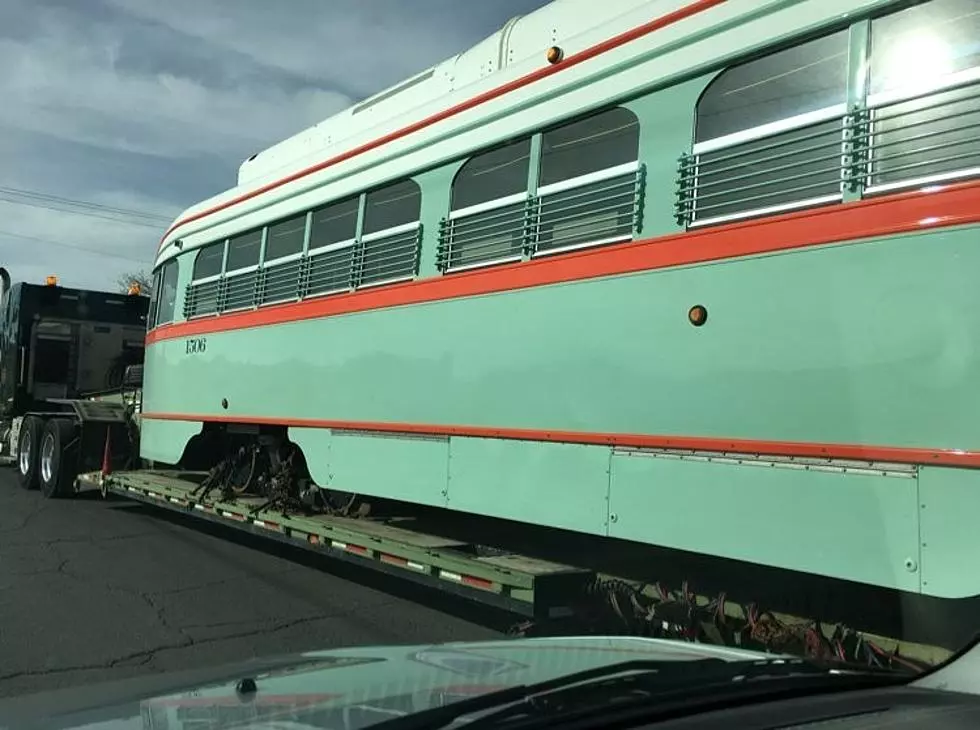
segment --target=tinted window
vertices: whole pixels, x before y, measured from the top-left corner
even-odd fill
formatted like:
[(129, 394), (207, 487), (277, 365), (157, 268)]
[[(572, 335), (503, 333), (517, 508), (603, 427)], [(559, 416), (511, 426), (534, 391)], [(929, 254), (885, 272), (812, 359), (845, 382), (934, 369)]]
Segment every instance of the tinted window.
[(226, 271), (231, 271), (258, 264), (262, 237), (262, 230), (258, 229), (229, 239)]
[(221, 273), (224, 250), (224, 242), (218, 242), (204, 247), (200, 249), (195, 259), (193, 274), (193, 279), (197, 280)]
[(368, 193), (366, 197), (364, 220), (362, 234), (368, 234), (419, 220), (421, 196), (419, 186), (412, 180), (405, 180)]
[(976, 0), (934, 0), (872, 21), (871, 81), (870, 88), (872, 93), (906, 87), (915, 87), (932, 82), (948, 74), (980, 65), (980, 47), (975, 40), (980, 34), (980, 7)]
[(566, 124), (543, 134), (539, 185), (544, 186), (621, 164), (636, 161), (638, 157), (639, 127), (636, 117), (628, 109), (614, 108), (589, 117)]
[(306, 214), (288, 219), (269, 226), (267, 236), (265, 260), (268, 261), (301, 252), (303, 247), (305, 232)]
[(178, 260), (172, 260), (163, 267), (159, 281), (157, 320), (158, 324), (164, 324), (174, 321), (174, 316), (177, 290)]
[(697, 107), (696, 141), (703, 141), (846, 102), (848, 36), (845, 30), (745, 63), (722, 72), (706, 89)]
[(465, 163), (454, 178), (451, 209), (456, 210), (521, 192), (527, 190), (530, 153), (530, 138), (525, 138), (477, 155)]
[(355, 238), (356, 226), (359, 203), (359, 197), (353, 197), (345, 200), (329, 204), (313, 212), (310, 243), (308, 247), (312, 249)]

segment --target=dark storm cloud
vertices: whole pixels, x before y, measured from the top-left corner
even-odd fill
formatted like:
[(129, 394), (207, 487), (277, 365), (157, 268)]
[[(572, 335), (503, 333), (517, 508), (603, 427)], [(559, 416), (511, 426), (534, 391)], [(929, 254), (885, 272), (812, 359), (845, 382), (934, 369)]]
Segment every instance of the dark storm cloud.
[[(182, 208), (233, 185), (238, 165), (247, 156), (472, 45), (499, 28), (510, 17), (542, 6), (545, 0), (496, 0), (486, 3), (469, 0), (235, 0), (3, 0), (0, 11), (0, 189), (18, 188), (134, 209), (172, 219)], [(145, 267), (165, 226), (139, 227), (4, 202), (0, 191), (0, 261), (16, 278), (36, 280), (57, 272), (67, 285), (110, 287), (121, 272)]]

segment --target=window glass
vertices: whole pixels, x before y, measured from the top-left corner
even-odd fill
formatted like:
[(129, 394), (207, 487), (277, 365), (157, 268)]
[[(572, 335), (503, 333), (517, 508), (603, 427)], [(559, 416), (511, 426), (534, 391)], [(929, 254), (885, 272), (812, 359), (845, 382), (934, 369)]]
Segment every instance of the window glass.
[(165, 324), (173, 321), (174, 317), (177, 289), (178, 261), (174, 259), (164, 265), (159, 279), (158, 290), (154, 295), (158, 297), (157, 324)]
[(907, 88), (913, 92), (947, 75), (980, 65), (980, 46), (976, 41), (980, 33), (980, 4), (975, 0), (934, 0), (873, 20), (871, 34), (870, 93)]
[(224, 241), (206, 245), (199, 250), (195, 259), (193, 271), (193, 279), (198, 280), (221, 273), (224, 253)]
[[(157, 303), (159, 299), (161, 286), (160, 285), (162, 274), (162, 267), (156, 269), (153, 274), (152, 281), (152, 293), (147, 316), (147, 323), (148, 329), (152, 329), (156, 324)], [(0, 302), (1, 307), (3, 302)]]
[[(980, 66), (980, 48), (974, 40), (980, 32), (980, 4), (975, 0), (934, 0), (873, 20), (871, 26), (870, 92), (873, 107), (869, 185), (895, 186), (937, 177), (947, 178), (971, 175), (980, 164), (980, 145), (976, 133), (980, 120), (980, 102), (975, 85), (936, 90), (950, 75)], [(895, 101), (875, 100), (874, 95), (890, 91), (899, 97)]]
[(527, 190), (530, 154), (530, 138), (524, 138), (490, 150), (471, 158), (461, 167), (453, 182), (451, 208), (457, 210)]
[(224, 271), (229, 272), (246, 267), (257, 265), (259, 260), (262, 236), (262, 230), (258, 229), (229, 239), (226, 267)]
[(848, 33), (843, 31), (801, 44), (725, 70), (706, 89), (697, 106), (696, 141), (701, 142), (846, 102)]
[(305, 233), (306, 213), (271, 225), (268, 229), (266, 247), (265, 262), (302, 252)]
[(623, 108), (613, 108), (543, 133), (539, 185), (544, 186), (637, 160), (639, 144), (639, 126), (635, 114)]
[(361, 234), (369, 234), (419, 220), (420, 214), (421, 193), (418, 185), (412, 180), (404, 180), (368, 193), (366, 197), (364, 220)]
[(309, 246), (311, 250), (320, 247), (354, 238), (356, 233), (356, 226), (359, 204), (359, 195), (347, 199), (329, 204), (314, 211), (312, 217), (311, 237)]

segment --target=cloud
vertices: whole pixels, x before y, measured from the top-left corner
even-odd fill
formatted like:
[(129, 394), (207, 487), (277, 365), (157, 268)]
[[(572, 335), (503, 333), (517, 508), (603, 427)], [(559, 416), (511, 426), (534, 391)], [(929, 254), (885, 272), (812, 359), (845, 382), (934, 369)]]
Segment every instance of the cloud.
[(138, 73), (119, 67), (118, 58), (121, 41), (114, 39), (104, 23), (79, 29), (66, 14), (48, 11), (42, 22), (42, 35), (27, 40), (7, 39), (0, 41), (0, 96), (0, 125), (19, 130), (28, 130), (70, 141), (120, 151), (168, 157), (193, 157), (204, 153), (226, 158), (288, 135), (349, 105), (352, 99), (343, 94), (313, 87), (285, 90), (270, 84), (241, 83), (233, 87), (209, 86), (200, 80), (168, 72)]
[[(441, 0), (291, 0), (287, 4), (252, 0), (166, 0), (4, 0), (0, 7), (0, 156), (0, 188), (22, 189), (140, 211), (170, 219), (191, 204), (234, 185), (239, 164), (249, 155), (324, 119), (347, 106), (468, 47), (495, 31), (511, 16), (541, 6), (545, 0), (496, 0), (492, 4)], [(148, 264), (165, 224), (150, 228), (0, 201), (0, 262), (17, 279), (37, 280), (56, 272), (67, 286), (111, 287), (122, 272)]]
[(134, 17), (164, 25), (202, 43), (251, 60), (255, 64), (349, 91), (353, 96), (364, 97), (460, 52), (499, 29), (508, 18), (516, 14), (524, 14), (544, 4), (544, 0), (495, 0), (491, 4), (462, 0), (290, 0), (287, 5), (269, 2), (236, 3), (232, 13), (228, 3), (215, 0), (106, 0), (109, 4)]

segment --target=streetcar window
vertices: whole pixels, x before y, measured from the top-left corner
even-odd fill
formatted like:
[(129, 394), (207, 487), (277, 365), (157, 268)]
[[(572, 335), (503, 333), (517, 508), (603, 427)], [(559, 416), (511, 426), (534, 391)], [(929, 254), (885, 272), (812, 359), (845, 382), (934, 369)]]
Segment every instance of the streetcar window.
[(302, 252), (304, 242), (306, 222), (306, 213), (271, 225), (268, 229), (266, 247), (265, 260), (269, 261)]
[(476, 155), (466, 162), (457, 173), (452, 186), (452, 209), (457, 210), (523, 192), (527, 190), (530, 155), (530, 138), (524, 138)]
[(980, 147), (974, 131), (980, 124), (980, 90), (976, 82), (964, 86), (962, 74), (980, 68), (980, 50), (974, 41), (980, 31), (980, 17), (975, 0), (933, 0), (872, 21), (871, 31), (870, 86), (869, 104), (872, 123), (869, 192), (976, 174), (980, 164)]
[(679, 180), (679, 207), (688, 223), (719, 222), (773, 213), (778, 211), (838, 202), (842, 199), (840, 159), (847, 91), (848, 31), (844, 30), (729, 68), (714, 79), (704, 92), (697, 106), (694, 153)]
[(542, 136), (539, 182), (541, 187), (626, 163), (636, 162), (639, 152), (639, 125), (636, 116), (628, 109), (616, 107), (544, 132)]
[(262, 238), (262, 230), (258, 229), (229, 239), (227, 259), (225, 267), (225, 271), (233, 271), (258, 264)]
[(220, 280), (212, 280), (208, 282), (198, 283), (203, 279), (221, 274), (223, 265), (225, 242), (210, 244), (200, 249), (195, 258), (192, 276), (193, 282), (187, 286), (184, 305), (184, 317), (190, 317), (217, 312), (219, 307), (219, 300)]
[[(526, 194), (530, 167), (531, 141), (528, 137), (488, 150), (469, 159), (457, 172), (451, 190), (451, 212), (449, 224), (441, 236), (437, 264), (444, 270), (450, 271), (481, 265), (519, 260), (524, 246)], [(466, 209), (480, 204), (487, 204), (475, 211)]]
[(624, 241), (632, 238), (635, 224), (639, 143), (639, 125), (636, 116), (628, 109), (612, 108), (543, 132), (538, 192), (538, 222), (533, 243), (534, 255), (554, 253), (584, 246)]
[(220, 274), (222, 270), (224, 251), (224, 242), (214, 243), (201, 248), (196, 255), (193, 270), (193, 279), (198, 280)]
[(725, 70), (707, 87), (698, 104), (695, 138), (697, 142), (710, 140), (846, 102), (848, 47), (848, 31), (842, 31), (779, 51)]
[(359, 195), (347, 199), (329, 204), (313, 211), (309, 248), (312, 250), (327, 245), (353, 239), (356, 234), (356, 226), (359, 207)]
[(164, 265), (158, 273), (158, 279), (157, 288), (154, 292), (154, 298), (158, 300), (157, 311), (157, 324), (164, 324), (172, 322), (174, 317), (177, 289), (178, 261), (173, 259)]
[(870, 88), (872, 95), (888, 90), (907, 89), (914, 93), (930, 89), (945, 76), (980, 66), (980, 48), (975, 41), (980, 33), (980, 11), (975, 0), (933, 0), (874, 20), (871, 27)]
[[(406, 179), (365, 194), (364, 216), (360, 246), (360, 262), (356, 284), (359, 286), (410, 278), (417, 273), (419, 251), (418, 228), (410, 225), (418, 223), (420, 217), (421, 193), (419, 186), (414, 180)], [(401, 229), (402, 226), (408, 226), (408, 230)]]
[(156, 324), (157, 314), (157, 303), (159, 298), (160, 286), (160, 281), (163, 269), (159, 268), (154, 271), (152, 281), (151, 298), (147, 315), (147, 321), (148, 329), (152, 329)]
[(367, 193), (366, 198), (362, 234), (366, 235), (409, 223), (418, 221), (420, 216), (421, 192), (415, 180), (407, 179)]

